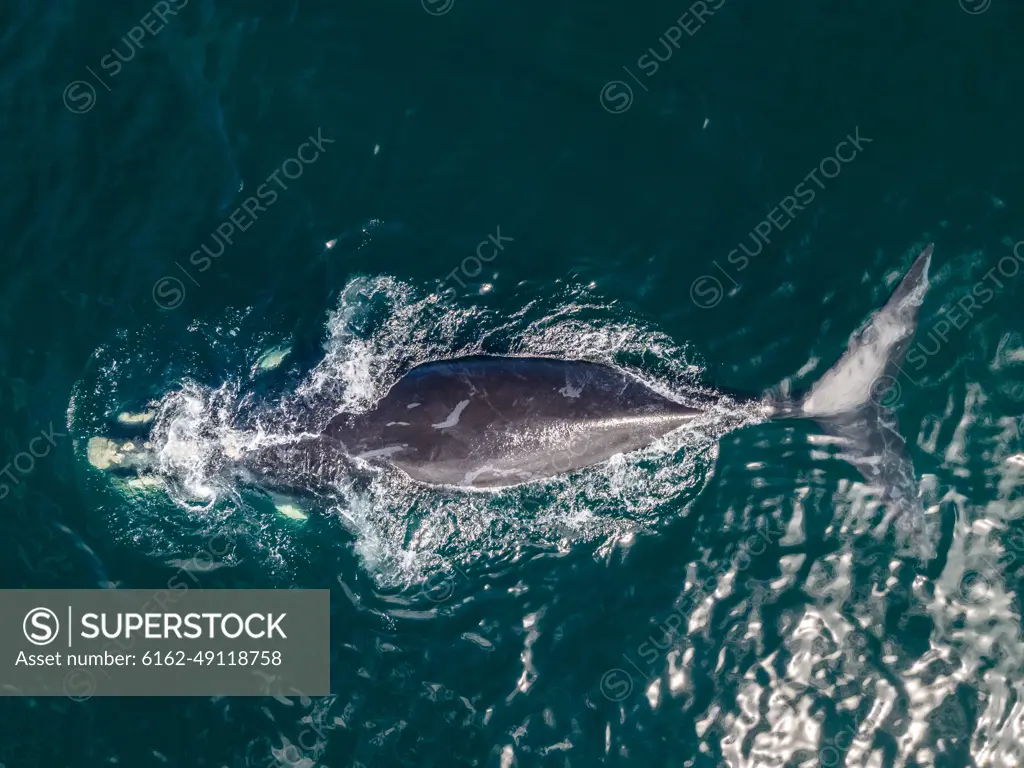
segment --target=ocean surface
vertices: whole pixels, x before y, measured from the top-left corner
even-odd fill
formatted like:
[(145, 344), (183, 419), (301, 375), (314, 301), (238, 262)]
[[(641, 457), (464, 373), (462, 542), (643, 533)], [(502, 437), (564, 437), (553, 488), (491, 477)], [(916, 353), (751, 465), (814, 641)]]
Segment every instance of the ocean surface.
[[(0, 9), (1, 178), (0, 443), (0, 588), (160, 588), (184, 571), (202, 588), (330, 588), (332, 696), (243, 698), (0, 697), (0, 763), (7, 768), (358, 766), (1019, 766), (1024, 764), (1024, 493), (1024, 142), (1022, 6), (1009, 0), (850, 2), (540, 3), (416, 0), (401, 3), (198, 0), (95, 2), (6, 0)], [(698, 388), (750, 394), (807, 388), (844, 353), (849, 340), (929, 241), (935, 244), (928, 291), (906, 365), (884, 393), (906, 437), (936, 555), (920, 559), (901, 546), (887, 511), (811, 420), (765, 421), (756, 409), (719, 412), (649, 448), (564, 477), (484, 494), (426, 488), (388, 471), (340, 484), (330, 502), (294, 519), (213, 471), (213, 453), (245, 425), (269, 423), (272, 434), (319, 428), (335, 413), (368, 409), (416, 363), (478, 352), (580, 358), (618, 365), (670, 397)], [(154, 410), (166, 461), (162, 485), (112, 478), (86, 461), (87, 438), (108, 432), (120, 413)], [(23, 458), (40, 433), (52, 438), (45, 456)]]

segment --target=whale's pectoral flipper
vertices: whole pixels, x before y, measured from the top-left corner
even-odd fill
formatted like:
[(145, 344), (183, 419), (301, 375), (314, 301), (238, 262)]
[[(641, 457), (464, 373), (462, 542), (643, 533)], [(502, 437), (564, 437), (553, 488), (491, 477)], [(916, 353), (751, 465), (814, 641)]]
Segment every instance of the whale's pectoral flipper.
[(897, 522), (897, 528), (906, 537), (916, 554), (926, 558), (931, 549), (926, 533), (916, 477), (893, 407), (899, 402), (901, 393), (900, 367), (916, 329), (919, 310), (927, 290), (932, 248), (930, 243), (918, 257), (885, 304), (852, 336), (847, 350), (838, 362), (818, 381), (791, 415), (813, 418), (825, 432), (840, 438), (844, 458), (856, 467), (871, 485), (878, 487)]

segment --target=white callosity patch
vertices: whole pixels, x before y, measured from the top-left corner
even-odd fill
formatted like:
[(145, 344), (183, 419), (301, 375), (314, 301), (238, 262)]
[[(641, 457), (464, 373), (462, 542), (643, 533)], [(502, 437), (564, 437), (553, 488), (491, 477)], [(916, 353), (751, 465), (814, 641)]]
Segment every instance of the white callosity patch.
[(576, 399), (582, 394), (583, 388), (582, 384), (577, 387), (573, 387), (567, 380), (566, 386), (557, 391), (565, 397), (571, 399)]
[(400, 452), (408, 446), (401, 444), (399, 445), (392, 445), (358, 454), (358, 458), (364, 459), (381, 458), (386, 458)]
[(101, 437), (91, 437), (87, 444), (87, 457), (92, 466), (98, 469), (105, 470), (122, 462), (124, 458), (123, 454), (119, 452), (117, 443), (107, 438)]
[(253, 372), (273, 370), (281, 365), (291, 351), (291, 347), (286, 345), (278, 345), (266, 351), (259, 359), (254, 367)]
[(457, 425), (462, 412), (470, 403), (470, 400), (464, 400), (459, 402), (453, 410), (443, 422), (432, 424), (433, 429), (444, 429), (453, 427)]
[(290, 503), (279, 503), (274, 506), (282, 516), (290, 519), (302, 521), (308, 519), (308, 516), (298, 505)]
[(128, 426), (138, 426), (150, 423), (156, 415), (156, 410), (148, 410), (140, 412), (123, 412), (117, 415), (117, 419), (118, 423)]

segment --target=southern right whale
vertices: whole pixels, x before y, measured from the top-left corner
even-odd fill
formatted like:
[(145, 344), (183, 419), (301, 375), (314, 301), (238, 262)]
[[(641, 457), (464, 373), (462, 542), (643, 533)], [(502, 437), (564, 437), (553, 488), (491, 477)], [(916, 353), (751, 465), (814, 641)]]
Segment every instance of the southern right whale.
[[(335, 415), (320, 434), (298, 436), (223, 457), (223, 467), (262, 487), (313, 492), (329, 486), (350, 470), (354, 461), (384, 462), (425, 484), (487, 489), (529, 482), (576, 470), (644, 447), (672, 431), (687, 427), (703, 410), (723, 404), (727, 395), (680, 402), (659, 394), (637, 378), (613, 366), (588, 361), (530, 357), (477, 356), (424, 363), (408, 371), (369, 412)], [(771, 418), (811, 418), (836, 439), (845, 457), (896, 506), (918, 511), (917, 482), (888, 399), (917, 323), (918, 312), (927, 288), (932, 246), (927, 245), (885, 303), (852, 335), (846, 352), (802, 397), (757, 399)], [(100, 468), (145, 472), (159, 467), (159, 448), (144, 441), (118, 441), (96, 436), (89, 441), (89, 459)]]

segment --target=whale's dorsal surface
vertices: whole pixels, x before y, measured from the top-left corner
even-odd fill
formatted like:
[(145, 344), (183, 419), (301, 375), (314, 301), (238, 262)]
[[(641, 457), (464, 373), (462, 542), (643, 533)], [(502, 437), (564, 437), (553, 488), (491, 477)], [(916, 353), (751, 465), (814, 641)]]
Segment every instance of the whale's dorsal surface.
[(340, 441), (351, 455), (366, 459), (382, 458), (420, 481), (436, 484), (482, 487), (511, 485), (564, 473), (647, 445), (692, 419), (699, 411), (664, 397), (624, 371), (600, 363), (545, 358), (475, 356), (423, 364), (407, 372), (369, 413), (339, 416), (327, 426), (324, 436)]

